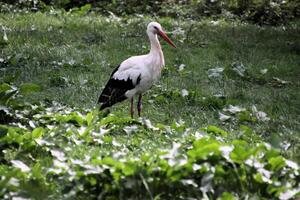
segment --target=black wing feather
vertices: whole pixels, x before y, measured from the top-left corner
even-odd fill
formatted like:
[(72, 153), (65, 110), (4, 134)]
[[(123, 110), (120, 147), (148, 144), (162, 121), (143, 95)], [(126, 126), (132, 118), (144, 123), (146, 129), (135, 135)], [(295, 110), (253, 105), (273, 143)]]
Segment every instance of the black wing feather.
[[(99, 98), (98, 103), (101, 104), (100, 110), (105, 109), (103, 108), (109, 107), (113, 105), (126, 99), (125, 93), (129, 90), (133, 89), (135, 86), (132, 80), (128, 78), (127, 80), (121, 80), (115, 79), (113, 78), (113, 74), (117, 71), (119, 67), (117, 67), (113, 72), (109, 80), (101, 94)], [(137, 85), (139, 81), (140, 83), (140, 77), (139, 75), (137, 82)]]

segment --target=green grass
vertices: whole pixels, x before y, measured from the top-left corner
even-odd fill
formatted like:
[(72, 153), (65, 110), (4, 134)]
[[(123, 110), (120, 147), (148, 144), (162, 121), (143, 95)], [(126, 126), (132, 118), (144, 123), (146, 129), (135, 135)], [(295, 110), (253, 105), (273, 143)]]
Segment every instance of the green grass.
[[(189, 129), (195, 131), (210, 125), (218, 126), (230, 133), (222, 138), (227, 142), (237, 139), (243, 139), (253, 145), (262, 142), (268, 142), (285, 156), (299, 163), (300, 159), (300, 116), (300, 76), (300, 46), (299, 23), (295, 22), (285, 27), (263, 27), (237, 22), (220, 21), (218, 25), (214, 25), (210, 20), (196, 21), (185, 21), (163, 18), (158, 20), (178, 47), (174, 49), (162, 41), (166, 64), (160, 80), (143, 98), (143, 115), (158, 127), (162, 124), (171, 125), (171, 132), (165, 131), (160, 132), (141, 129), (140, 124), (137, 133), (127, 134), (122, 131), (125, 126), (137, 123), (129, 121), (129, 102), (125, 101), (113, 107), (110, 111), (120, 118), (122, 124), (114, 129), (107, 138), (101, 138), (110, 145), (101, 145), (89, 142), (90, 138), (82, 144), (78, 145), (71, 139), (67, 139), (68, 133), (62, 132), (63, 136), (44, 136), (55, 143), (56, 148), (63, 149), (67, 146), (73, 150), (65, 152), (68, 157), (83, 160), (87, 154), (94, 159), (99, 156), (109, 156), (121, 150), (111, 145), (112, 139), (126, 147), (128, 157), (139, 157), (144, 154), (160, 154), (161, 149), (171, 148), (174, 141), (182, 143), (185, 149), (193, 141), (184, 130)], [(0, 24), (6, 31), (8, 41), (1, 41), (0, 58), (5, 59), (0, 64), (1, 75), (0, 80), (19, 86), (25, 83), (35, 83), (41, 87), (41, 92), (25, 94), (23, 100), (31, 103), (55, 101), (71, 107), (75, 106), (84, 110), (90, 110), (96, 107), (97, 98), (109, 77), (112, 70), (125, 59), (133, 55), (148, 53), (149, 43), (144, 29), (151, 18), (130, 18), (119, 21), (95, 15), (57, 14), (30, 13), (32, 14), (0, 14)], [(208, 69), (220, 67), (225, 69), (219, 78), (208, 78)], [(9, 150), (5, 160), (28, 158), (18, 151)], [(271, 120), (267, 121), (259, 120), (252, 108), (253, 104), (260, 111), (264, 111)], [(247, 110), (236, 114), (223, 111), (231, 105), (243, 107)], [(243, 77), (238, 75), (232, 68), (237, 65), (242, 66), (246, 69)], [(228, 121), (222, 122), (219, 118), (219, 112), (232, 116)], [(46, 167), (51, 167), (51, 162), (45, 158), (40, 161)], [(184, 88), (189, 92), (188, 96), (182, 97), (181, 92)], [(180, 28), (184, 31), (182, 35), (171, 32)], [(175, 126), (181, 121), (185, 121), (182, 129)], [(288, 82), (282, 85), (275, 77)], [(57, 190), (54, 196), (59, 196), (63, 191)], [(183, 70), (179, 71), (180, 64), (186, 65)], [(261, 69), (267, 69), (266, 75), (261, 73)], [(151, 189), (159, 191), (154, 185)], [(95, 177), (90, 177), (92, 184)], [(172, 187), (167, 190), (172, 193)], [(194, 196), (200, 195), (196, 191)], [(85, 196), (84, 192), (79, 195)], [(33, 155), (39, 157), (43, 155)]]

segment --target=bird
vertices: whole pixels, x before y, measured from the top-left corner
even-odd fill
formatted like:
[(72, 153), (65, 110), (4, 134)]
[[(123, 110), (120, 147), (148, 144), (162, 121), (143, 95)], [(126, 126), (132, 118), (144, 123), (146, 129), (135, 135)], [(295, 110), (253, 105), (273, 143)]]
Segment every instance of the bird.
[(98, 100), (98, 104), (100, 104), (100, 110), (102, 110), (124, 100), (130, 99), (130, 114), (132, 119), (134, 115), (134, 96), (138, 96), (138, 100), (137, 107), (139, 117), (141, 116), (142, 106), (142, 97), (145, 92), (150, 89), (153, 84), (160, 78), (162, 70), (165, 64), (164, 56), (158, 37), (159, 36), (163, 39), (173, 47), (176, 48), (176, 46), (163, 30), (161, 25), (157, 22), (150, 22), (147, 27), (147, 31), (146, 32), (149, 38), (150, 44), (150, 50), (148, 54), (135, 56), (130, 57), (122, 62), (118, 67), (114, 69), (106, 85), (100, 95)]

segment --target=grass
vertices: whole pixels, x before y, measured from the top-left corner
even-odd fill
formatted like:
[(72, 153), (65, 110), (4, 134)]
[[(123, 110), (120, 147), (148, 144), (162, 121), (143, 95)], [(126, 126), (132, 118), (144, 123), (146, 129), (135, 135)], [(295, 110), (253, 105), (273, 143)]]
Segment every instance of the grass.
[[(155, 131), (139, 131), (135, 134), (120, 134), (117, 130), (105, 139), (110, 145), (81, 144), (81, 145), (67, 144), (72, 150), (66, 153), (68, 157), (84, 160), (86, 155), (93, 157), (110, 155), (119, 151), (118, 146), (111, 149), (111, 142), (115, 140), (128, 148), (125, 154), (138, 157), (147, 152), (159, 153), (161, 148), (172, 148), (172, 141), (190, 143), (176, 123), (184, 123), (183, 127), (198, 130), (213, 124), (231, 133), (225, 140), (244, 139), (254, 144), (258, 142), (268, 142), (285, 156), (299, 163), (300, 113), (300, 81), (299, 76), (300, 46), (299, 23), (295, 22), (285, 27), (263, 27), (232, 21), (209, 22), (211, 20), (196, 21), (178, 20), (163, 18), (158, 20), (178, 47), (175, 50), (162, 41), (166, 64), (160, 80), (143, 98), (143, 115), (156, 125), (168, 124), (175, 128), (176, 132), (157, 135)], [(1, 41), (0, 59), (1, 82), (11, 82), (18, 86), (24, 83), (35, 83), (43, 89), (35, 94), (24, 95), (24, 100), (32, 103), (57, 101), (70, 107), (78, 107), (89, 110), (96, 107), (97, 99), (112, 70), (125, 59), (133, 55), (148, 53), (148, 40), (144, 29), (151, 18), (130, 18), (117, 20), (98, 16), (94, 14), (85, 15), (53, 13), (55, 14), (30, 13), (28, 14), (0, 14), (0, 24), (5, 30), (9, 41)], [(111, 112), (123, 119), (129, 116), (129, 102), (125, 101), (113, 107)], [(208, 70), (217, 67), (225, 69), (219, 76), (209, 78)], [(270, 120), (260, 119), (253, 110), (253, 106), (267, 114)], [(231, 105), (240, 107), (246, 110), (235, 114), (225, 110)], [(61, 140), (54, 141), (58, 149), (64, 149), (66, 144), (63, 137)], [(233, 69), (238, 66), (246, 70), (241, 76)], [(220, 120), (219, 113), (232, 117), (225, 121)], [(18, 158), (13, 151), (6, 157)], [(187, 96), (182, 95), (183, 88), (189, 92)], [(46, 158), (44, 166), (50, 166)], [(265, 75), (260, 71), (267, 69)], [(179, 70), (180, 66), (185, 66), (183, 70)]]

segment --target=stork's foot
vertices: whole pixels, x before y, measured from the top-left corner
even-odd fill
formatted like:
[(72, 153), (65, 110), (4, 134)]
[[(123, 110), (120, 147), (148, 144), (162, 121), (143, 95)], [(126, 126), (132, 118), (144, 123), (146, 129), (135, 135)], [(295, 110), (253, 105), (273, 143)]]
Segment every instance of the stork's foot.
[(134, 100), (132, 96), (131, 101), (131, 105), (130, 110), (131, 118), (133, 118), (134, 112), (134, 104), (133, 106)]
[(137, 106), (138, 114), (139, 118), (141, 116), (142, 106), (142, 95), (140, 94), (138, 98), (138, 102)]

